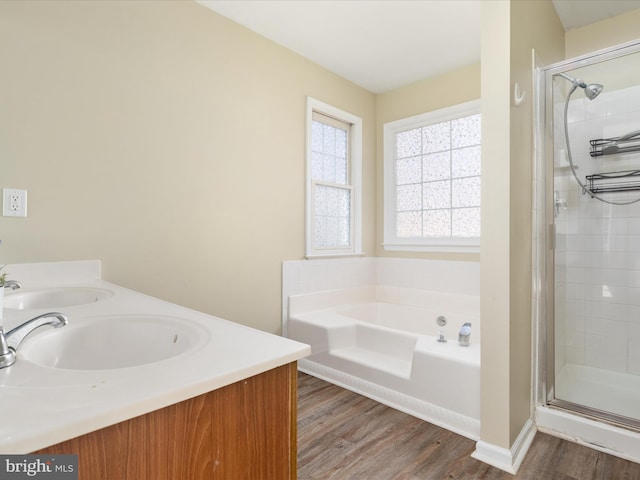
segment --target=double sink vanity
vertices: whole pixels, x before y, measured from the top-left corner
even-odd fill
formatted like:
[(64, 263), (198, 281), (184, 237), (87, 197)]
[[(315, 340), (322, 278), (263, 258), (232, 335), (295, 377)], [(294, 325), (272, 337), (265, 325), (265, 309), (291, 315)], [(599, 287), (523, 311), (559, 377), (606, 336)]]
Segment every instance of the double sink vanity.
[(80, 479), (148, 479), (251, 478), (288, 479), (296, 477), (296, 361), (310, 353), (309, 346), (182, 307), (101, 280), (99, 261), (8, 265), (9, 277), (22, 283), (20, 289), (5, 292), (2, 324), (6, 332), (40, 315), (57, 324), (62, 314), (69, 322), (58, 329), (46, 324), (32, 331), (17, 348), (15, 364), (0, 369), (0, 402), (4, 413), (0, 428), (0, 454), (78, 454)]

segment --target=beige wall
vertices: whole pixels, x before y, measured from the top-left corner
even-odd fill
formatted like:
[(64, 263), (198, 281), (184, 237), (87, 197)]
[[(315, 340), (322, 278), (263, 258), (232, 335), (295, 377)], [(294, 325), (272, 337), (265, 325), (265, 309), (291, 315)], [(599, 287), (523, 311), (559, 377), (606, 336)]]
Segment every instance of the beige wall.
[(566, 58), (570, 58), (586, 54), (609, 47), (640, 39), (640, 8), (639, 9), (579, 28), (567, 32), (565, 42)]
[[(481, 305), (483, 348), (482, 353), (482, 441), (510, 449), (531, 413), (531, 379), (532, 213), (533, 121), (532, 48), (547, 63), (561, 61), (564, 54), (564, 32), (550, 0), (522, 0), (509, 2), (482, 2), (482, 63), (483, 163), (481, 273)], [(517, 107), (512, 100), (515, 82), (528, 94), (523, 104)]]
[(29, 217), (25, 219), (0, 217), (0, 263), (101, 258), (106, 280), (271, 332), (280, 332), (281, 261), (304, 256), (305, 103), (307, 94), (364, 118), (364, 250), (375, 253), (375, 99), (374, 95), (195, 3), (182, 1), (140, 2), (1, 1), (0, 6), (0, 92), (0, 157), (1, 187), (28, 189)]
[(556, 63), (564, 58), (564, 31), (551, 1), (528, 0), (512, 2), (511, 17), (511, 84), (517, 82), (529, 95), (529, 99), (519, 107), (511, 109), (511, 174), (510, 217), (511, 245), (510, 260), (511, 270), (510, 343), (511, 420), (510, 438), (513, 443), (527, 419), (531, 417), (532, 301), (532, 259), (533, 139), (534, 128), (533, 115), (532, 49), (536, 50), (536, 55), (545, 62)]
[(378, 177), (376, 206), (377, 230), (376, 256), (412, 257), (469, 261), (479, 261), (479, 254), (460, 254), (389, 252), (385, 252), (381, 245), (383, 241), (384, 202), (383, 167), (384, 156), (383, 143), (383, 127), (385, 123), (436, 110), (480, 98), (480, 65), (476, 64), (461, 68), (436, 77), (430, 78), (377, 96), (376, 100), (377, 164)]
[(509, 331), (510, 282), (509, 259), (510, 246), (509, 217), (510, 130), (509, 103), (510, 80), (509, 65), (510, 51), (509, 2), (483, 2), (481, 13), (482, 25), (481, 56), (482, 152), (482, 167), (481, 308), (481, 334), (483, 338), (481, 380), (481, 440), (505, 448), (510, 448), (509, 429), (510, 384), (509, 380)]

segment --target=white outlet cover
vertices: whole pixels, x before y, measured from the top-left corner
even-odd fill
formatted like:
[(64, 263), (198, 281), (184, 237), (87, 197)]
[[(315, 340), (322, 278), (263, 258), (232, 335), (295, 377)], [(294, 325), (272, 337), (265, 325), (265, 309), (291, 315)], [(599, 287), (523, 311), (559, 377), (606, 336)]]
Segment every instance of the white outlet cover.
[(11, 189), (3, 188), (3, 216), (18, 217), (27, 217), (27, 190)]

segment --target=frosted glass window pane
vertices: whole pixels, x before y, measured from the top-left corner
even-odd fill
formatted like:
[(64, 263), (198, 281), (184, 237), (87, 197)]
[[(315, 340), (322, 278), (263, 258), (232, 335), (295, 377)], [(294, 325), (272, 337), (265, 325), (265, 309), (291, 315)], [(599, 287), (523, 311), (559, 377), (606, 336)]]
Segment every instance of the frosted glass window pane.
[(347, 189), (336, 189), (337, 195), (337, 215), (343, 218), (350, 218), (351, 191)]
[(451, 210), (429, 210), (424, 212), (424, 223), (423, 228), (425, 237), (436, 237), (451, 236)]
[(421, 129), (418, 128), (402, 132), (396, 134), (396, 159), (411, 157), (421, 154)]
[(343, 158), (336, 157), (335, 176), (335, 182), (341, 184), (348, 184), (348, 172), (347, 159)]
[(338, 194), (335, 188), (319, 187), (323, 190), (327, 189), (326, 190), (326, 196), (327, 202), (326, 206), (328, 215), (337, 215), (339, 210), (338, 201)]
[(312, 148), (311, 146), (313, 152), (323, 152), (323, 124), (314, 120), (312, 123)]
[(451, 172), (450, 153), (447, 151), (423, 156), (423, 182), (446, 179), (450, 178)]
[(317, 121), (312, 121), (312, 178), (319, 181), (343, 184), (348, 184), (347, 154), (348, 136), (346, 131)]
[(340, 216), (344, 218), (350, 218), (350, 196), (351, 192), (347, 189), (336, 189), (337, 195), (337, 211)]
[(465, 116), (427, 125), (418, 123), (430, 120), (427, 116), (413, 124), (414, 128), (404, 120), (401, 127), (407, 130), (395, 134), (395, 192), (396, 238), (435, 238), (470, 237), (479, 235), (480, 225), (481, 160), (481, 114)]
[(338, 225), (338, 232), (337, 245), (342, 246), (346, 246), (350, 245), (350, 218), (339, 218)]
[(448, 150), (451, 148), (450, 137), (450, 127), (449, 122), (445, 122), (428, 126), (422, 128), (422, 144), (423, 146), (422, 153), (433, 153)]
[(347, 181), (347, 166), (345, 161), (339, 161), (339, 158), (335, 168), (335, 183), (346, 185)]
[(474, 145), (478, 145), (481, 143), (480, 134), (480, 114), (469, 116), (451, 121), (451, 147), (456, 148)]
[(396, 193), (397, 197), (396, 202), (396, 207), (397, 211), (401, 211), (418, 210), (422, 208), (422, 188), (421, 184), (410, 184), (412, 185), (398, 186)]
[(422, 213), (418, 211), (413, 211), (409, 212), (401, 212), (396, 215), (396, 224), (397, 236), (400, 238), (418, 238), (422, 236)]
[(311, 167), (312, 171), (311, 175), (313, 179), (321, 180), (323, 176), (324, 165), (323, 161), (323, 157), (322, 153), (317, 152), (313, 151), (311, 157)]
[(336, 157), (341, 158), (347, 158), (347, 132), (338, 128), (336, 131)]
[(317, 179), (326, 182), (335, 182), (336, 178), (336, 166), (335, 157), (325, 154), (323, 157), (323, 173), (322, 177)]
[(452, 192), (452, 208), (461, 207), (480, 206), (480, 193), (481, 195), (480, 181), (480, 177), (470, 177), (468, 178), (458, 179), (452, 180), (451, 184)]
[(412, 183), (419, 183), (422, 177), (421, 162), (420, 157), (412, 157), (414, 158), (402, 159), (397, 160), (396, 167), (396, 185), (402, 185)]
[(480, 208), (476, 207), (477, 208), (472, 208), (454, 209), (452, 212), (453, 216), (452, 227), (452, 235), (462, 237), (480, 237)]
[(315, 247), (325, 247), (350, 246), (350, 225), (351, 221), (350, 206), (350, 190), (345, 188), (333, 187), (322, 185), (315, 185), (315, 215), (314, 219), (315, 227)]
[(326, 217), (326, 243), (321, 246), (325, 247), (329, 247), (337, 245), (337, 239), (339, 235), (339, 218), (333, 217)]
[(327, 246), (328, 242), (327, 235), (326, 221), (326, 217), (316, 215), (314, 219), (314, 245), (319, 246)]
[(336, 128), (328, 125), (323, 125), (323, 153), (328, 154), (335, 155), (335, 134)]
[(452, 151), (452, 177), (455, 178), (470, 176), (479, 176), (481, 173), (481, 146), (473, 146)]
[(335, 150), (335, 154), (337, 158), (346, 159), (347, 155), (347, 132), (340, 129), (336, 129), (336, 137)]
[(451, 204), (451, 186), (449, 181), (440, 181), (436, 182), (431, 182), (423, 184), (424, 185), (423, 194), (423, 208), (428, 209), (435, 209), (450, 208)]
[(315, 192), (315, 197), (314, 201), (315, 205), (315, 211), (317, 215), (326, 215), (329, 213), (328, 202), (328, 193), (327, 189), (316, 185)]
[(340, 159), (335, 156), (312, 152), (312, 178), (319, 181), (343, 184), (347, 185), (348, 181), (347, 163), (345, 159)]

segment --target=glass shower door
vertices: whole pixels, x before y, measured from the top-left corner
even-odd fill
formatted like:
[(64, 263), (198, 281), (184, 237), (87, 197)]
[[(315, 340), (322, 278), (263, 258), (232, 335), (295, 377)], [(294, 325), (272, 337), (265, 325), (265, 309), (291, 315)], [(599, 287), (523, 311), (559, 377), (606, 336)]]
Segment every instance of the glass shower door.
[(552, 347), (553, 371), (549, 372), (548, 403), (635, 428), (640, 428), (640, 54), (620, 51), (621, 55), (578, 62), (571, 69), (566, 67), (547, 71), (547, 122), (552, 121), (552, 138), (553, 176), (547, 196), (552, 203), (554, 237), (553, 287), (547, 298), (553, 298), (553, 322), (549, 325), (551, 338), (546, 344)]

